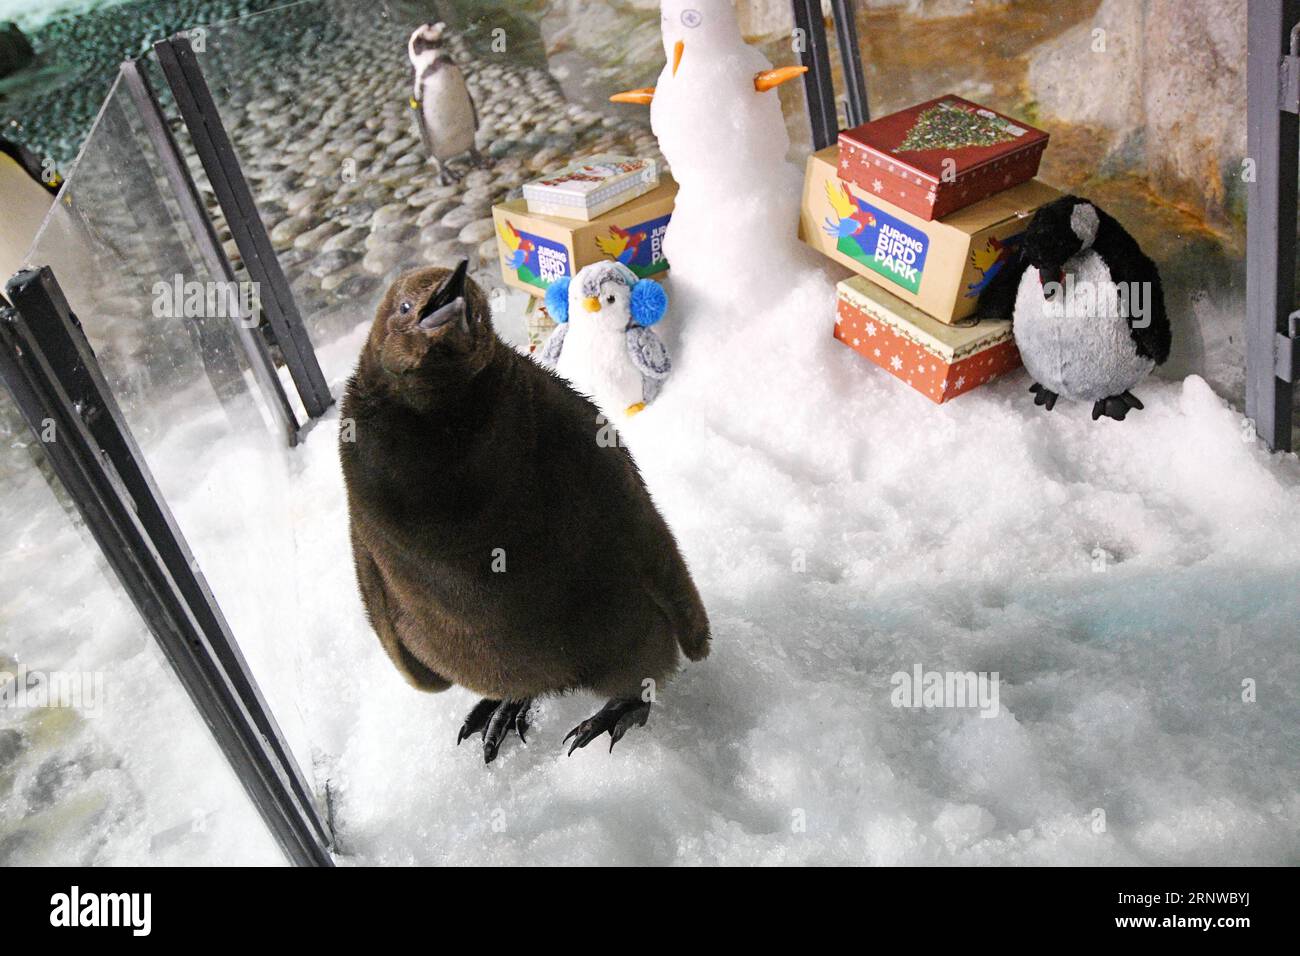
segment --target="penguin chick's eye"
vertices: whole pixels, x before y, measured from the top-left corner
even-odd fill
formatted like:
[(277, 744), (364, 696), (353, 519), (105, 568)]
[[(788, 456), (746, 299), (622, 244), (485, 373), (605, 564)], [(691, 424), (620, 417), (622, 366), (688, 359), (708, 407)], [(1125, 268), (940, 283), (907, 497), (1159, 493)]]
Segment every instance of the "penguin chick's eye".
[(697, 28), (702, 22), (703, 16), (699, 11), (692, 9), (686, 9), (681, 15), (681, 23), (688, 28)]
[(404, 315), (410, 312), (412, 308), (412, 304), (408, 301), (405, 301), (400, 304), (399, 308), (399, 312)]
[(607, 304), (613, 305), (616, 301), (616, 297), (612, 294), (607, 295), (605, 300)]

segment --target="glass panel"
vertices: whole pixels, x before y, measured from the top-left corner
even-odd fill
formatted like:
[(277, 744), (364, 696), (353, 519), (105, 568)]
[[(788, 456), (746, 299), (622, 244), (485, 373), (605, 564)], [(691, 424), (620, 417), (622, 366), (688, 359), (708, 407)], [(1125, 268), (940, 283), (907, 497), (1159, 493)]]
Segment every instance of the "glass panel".
[(0, 865), (280, 864), (283, 857), (123, 589), (105, 562), (7, 392), (0, 386), (0, 538), (6, 545), (0, 552)]
[(399, 271), (420, 264), (448, 265), (468, 256), (475, 279), (491, 292), (499, 330), (511, 342), (522, 343), (525, 296), (506, 289), (501, 278), (490, 207), (526, 182), (577, 157), (617, 151), (662, 159), (649, 129), (649, 109), (608, 103), (612, 91), (653, 84), (663, 62), (655, 10), (617, 11), (611, 8), (567, 5), (509, 2), (439, 4), (452, 26), (450, 47), (465, 72), (481, 123), (476, 144), (487, 163), (476, 170), (466, 161), (452, 164), (462, 183), (443, 187), (425, 154), (410, 104), (413, 74), (405, 49), (413, 28), (437, 16), (433, 4), (358, 4), (333, 0), (310, 0), (207, 29), (199, 58), (330, 382), (337, 385), (351, 371), (360, 342), (353, 336), (333, 349), (329, 346), (370, 319), (386, 286)]
[(158, 485), (243, 650), (254, 675), (303, 766), (310, 766), (310, 753), (296, 706), (297, 658), (306, 648), (284, 639), (297, 616), (296, 549), (293, 516), (295, 494), (284, 437), (274, 429), (237, 341), (228, 292), (203, 266), (125, 88), (118, 83), (109, 96), (69, 180), (29, 254), (29, 263), (50, 265), (81, 323)]

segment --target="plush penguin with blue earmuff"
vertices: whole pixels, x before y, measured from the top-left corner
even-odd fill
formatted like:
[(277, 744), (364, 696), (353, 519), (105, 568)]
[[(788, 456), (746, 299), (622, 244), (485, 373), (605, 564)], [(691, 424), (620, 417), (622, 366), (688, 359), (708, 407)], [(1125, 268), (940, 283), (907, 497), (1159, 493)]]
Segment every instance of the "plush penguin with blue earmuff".
[(554, 370), (595, 401), (607, 415), (635, 415), (657, 396), (672, 367), (666, 348), (651, 327), (664, 317), (668, 304), (666, 291), (656, 281), (638, 278), (626, 265), (613, 261), (603, 261), (585, 267), (572, 278), (559, 279), (547, 289), (546, 308), (558, 325), (541, 350), (540, 363)]
[(1012, 319), (1015, 340), (1025, 366), (1034, 380), (1035, 404), (1051, 410), (1059, 397), (1093, 402), (1092, 419), (1105, 416), (1122, 422), (1130, 410), (1144, 407), (1130, 391), (1169, 356), (1172, 338), (1158, 268), (1114, 218), (1092, 203), (1077, 196), (1066, 196), (1038, 209), (1028, 228), (1017, 261), (999, 275), (981, 296), (980, 311), (983, 316)]

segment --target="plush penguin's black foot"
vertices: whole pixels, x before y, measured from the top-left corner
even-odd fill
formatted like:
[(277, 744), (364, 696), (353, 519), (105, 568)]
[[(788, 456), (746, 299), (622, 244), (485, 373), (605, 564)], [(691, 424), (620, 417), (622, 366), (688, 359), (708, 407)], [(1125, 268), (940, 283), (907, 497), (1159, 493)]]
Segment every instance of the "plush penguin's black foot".
[(526, 744), (527, 718), (532, 703), (531, 699), (507, 701), (485, 698), (475, 705), (465, 720), (458, 734), (457, 745), (475, 733), (480, 733), (483, 741), (484, 764), (490, 764), (496, 757), (500, 747), (512, 728)]
[(577, 749), (582, 748), (607, 730), (611, 736), (610, 751), (631, 726), (644, 726), (650, 713), (651, 703), (637, 699), (632, 700), (613, 698), (598, 712), (571, 730), (562, 743), (574, 738), (568, 752), (570, 756)]
[(1050, 412), (1053, 408), (1058, 398), (1058, 394), (1046, 388), (1040, 384), (1036, 383), (1028, 390), (1035, 395), (1035, 405), (1039, 406), (1043, 406)]
[(1095, 403), (1092, 413), (1092, 418), (1094, 422), (1104, 415), (1117, 421), (1124, 421), (1130, 410), (1140, 410), (1144, 408), (1143, 404), (1127, 390), (1119, 395), (1099, 400)]

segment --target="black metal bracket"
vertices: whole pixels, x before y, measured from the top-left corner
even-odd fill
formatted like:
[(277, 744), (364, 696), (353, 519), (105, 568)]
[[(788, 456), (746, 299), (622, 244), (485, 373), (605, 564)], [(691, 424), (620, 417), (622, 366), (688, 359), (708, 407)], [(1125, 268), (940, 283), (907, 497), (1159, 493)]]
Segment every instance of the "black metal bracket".
[[(793, 0), (793, 10), (796, 29), (806, 42), (799, 48), (800, 64), (808, 68), (804, 80), (814, 151), (824, 149), (837, 141), (840, 125), (827, 37), (820, 0)], [(842, 62), (846, 88), (845, 111), (848, 126), (853, 127), (869, 121), (870, 117), (865, 79), (856, 24), (854, 0), (831, 0), (832, 10)]]
[[(169, 186), (209, 273), (218, 281), (235, 282), (234, 270), (218, 239), (216, 230), (206, 210), (147, 76), (135, 60), (127, 60), (120, 67), (121, 78), (158, 158)], [(302, 431), (280, 380), (265, 340), (255, 328), (260, 316), (244, 315), (237, 307), (231, 319), (235, 333), (260, 389), (290, 445), (296, 445)]]
[(845, 100), (847, 125), (850, 129), (871, 121), (856, 21), (855, 0), (831, 0), (832, 9), (845, 80)]
[(230, 139), (186, 34), (178, 34), (153, 45), (157, 59), (250, 277), (259, 287), (264, 311), (309, 418), (316, 419), (334, 403), (286, 278), (283, 273)]
[(49, 267), (19, 272), (5, 287), (14, 308), (0, 311), (0, 374), (33, 432), (39, 437), (47, 422), (54, 422), (56, 441), (42, 443), (54, 472), (67, 489), (88, 527), (271, 831), (293, 863), (330, 867), (329, 837), (310, 790), (150, 472), (101, 371), (92, 350)]
[(1290, 451), (1292, 446), (1296, 362), (1295, 343), (1295, 294), (1297, 181), (1300, 176), (1300, 6), (1300, 0), (1250, 0), (1247, 19), (1247, 101), (1248, 155), (1255, 175), (1248, 182), (1246, 350), (1246, 416), (1273, 450)]
[(795, 28), (804, 41), (799, 50), (800, 65), (807, 67), (804, 80), (807, 105), (812, 131), (813, 150), (818, 152), (837, 141), (839, 125), (827, 38), (819, 0), (793, 0)]
[(1277, 378), (1286, 383), (1295, 384), (1300, 377), (1300, 311), (1291, 313), (1288, 319), (1288, 327), (1286, 332), (1279, 332), (1276, 337), (1276, 353), (1275, 374)]

